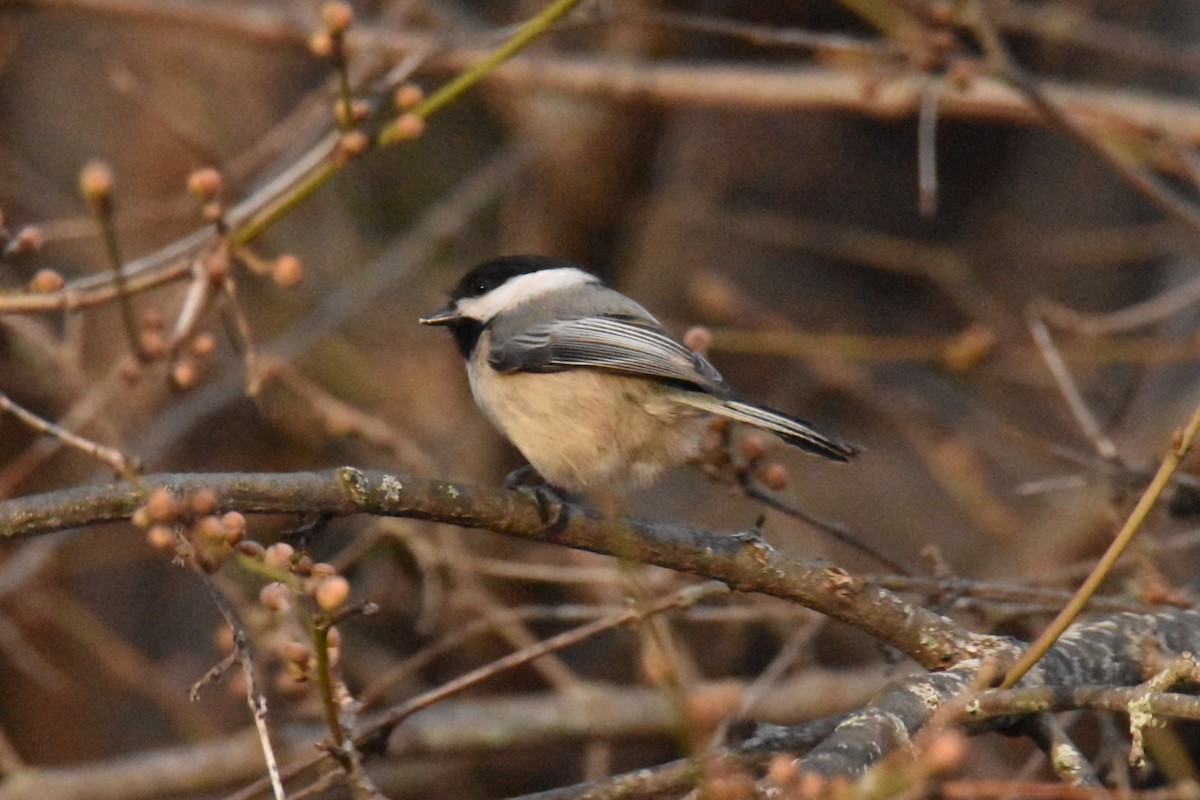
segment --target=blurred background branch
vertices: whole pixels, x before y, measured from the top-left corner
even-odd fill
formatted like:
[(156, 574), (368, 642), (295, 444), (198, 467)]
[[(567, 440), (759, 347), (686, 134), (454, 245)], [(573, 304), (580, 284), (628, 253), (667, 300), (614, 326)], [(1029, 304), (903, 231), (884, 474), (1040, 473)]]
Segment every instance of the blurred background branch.
[[(570, 786), (619, 798), (696, 786), (719, 796), (791, 767), (738, 745), (738, 714), (777, 709), (780, 723), (824, 722), (865, 704), (859, 692), (823, 707), (785, 704), (786, 686), (883, 686), (900, 655), (862, 633), (865, 628), (932, 668), (991, 633), (1031, 639), (1062, 604), (1140, 495), (1200, 393), (1196, 249), (1200, 16), (1186, 3), (980, 0), (976, 2), (579, 2), (497, 4), (427, 0), (192, 2), (182, 0), (14, 0), (0, 9), (0, 397), (0, 508), (112, 490), (152, 518), (65, 530), (0, 546), (0, 797), (69, 792), (104, 785), (116, 796), (205, 796), (264, 774), (246, 755), (246, 688), (235, 675), (188, 706), (185, 689), (231, 652), (230, 633), (194, 572), (171, 568), (173, 559), (201, 566), (241, 619), (281, 750), (359, 722), (356, 703), (392, 709), (599, 619), (638, 612), (693, 585), (684, 574), (535, 540), (473, 534), (425, 519), (322, 515), (312, 496), (248, 519), (194, 487), (151, 505), (153, 473), (289, 474), (345, 464), (487, 487), (520, 463), (476, 411), (451, 343), (415, 325), (470, 264), (504, 252), (537, 252), (581, 261), (657, 312), (674, 331), (706, 325), (716, 366), (749, 396), (844, 433), (871, 451), (847, 469), (816, 464), (733, 430), (729, 457), (780, 498), (774, 511), (736, 487), (686, 470), (628, 499), (624, 512), (706, 531), (748, 529), (764, 512), (763, 547), (705, 538), (726, 578), (758, 583), (805, 564), (803, 592), (715, 597), (584, 637), (405, 720), (392, 738), (333, 753), (303, 775), (308, 796), (504, 797)], [(1013, 789), (1053, 795), (1073, 779), (1032, 744), (1058, 742), (1092, 762), (1084, 773), (1129, 793), (1180, 792), (1199, 746), (1186, 724), (1148, 737), (1148, 767), (1123, 767), (1130, 743), (1107, 716), (1085, 712), (1016, 738), (973, 737), (943, 784), (926, 749), (901, 780), (962, 795)], [(1108, 611), (1192, 606), (1197, 576), (1197, 462), (1188, 455), (1092, 609)], [(466, 499), (429, 497), (441, 520), (479, 524), (457, 515), (473, 496), (514, 505), (507, 495), (472, 489)], [(588, 696), (613, 713), (613, 728), (577, 726)], [(196, 748), (190, 785), (154, 769)], [(477, 723), (492, 713), (517, 721), (488, 745)], [(917, 619), (948, 636), (950, 651), (911, 638)], [(152, 475), (109, 490), (114, 471), (138, 463)], [(107, 165), (110, 193), (79, 177), (91, 162)], [(421, 740), (445, 708), (447, 745)], [(876, 575), (872, 552), (913, 575)], [(661, 764), (649, 784), (619, 779)], [(853, 531), (865, 547), (847, 546), (828, 531)], [(731, 748), (704, 749), (728, 728)], [(767, 700), (737, 711), (752, 689)]]

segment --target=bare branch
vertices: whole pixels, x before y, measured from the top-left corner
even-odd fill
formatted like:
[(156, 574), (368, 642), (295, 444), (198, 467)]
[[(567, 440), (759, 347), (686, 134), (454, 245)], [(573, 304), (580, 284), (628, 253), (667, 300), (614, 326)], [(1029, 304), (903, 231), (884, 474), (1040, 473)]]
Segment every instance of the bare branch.
[(94, 442), (48, 420), (43, 419), (11, 400), (6, 393), (0, 392), (0, 410), (11, 414), (27, 426), (38, 432), (56, 439), (62, 444), (78, 450), (96, 459), (111, 468), (115, 474), (132, 476), (131, 462), (133, 462), (117, 449)]
[(19, 538), (105, 522), (128, 520), (156, 487), (166, 487), (177, 497), (206, 489), (216, 493), (219, 509), (250, 513), (281, 513), (340, 516), (363, 513), (411, 518), (491, 530), (503, 534), (617, 556), (716, 579), (739, 591), (753, 591), (789, 599), (855, 626), (907, 654), (927, 668), (938, 668), (1005, 647), (1002, 639), (970, 634), (940, 615), (912, 605), (833, 566), (798, 561), (769, 548), (740, 543), (736, 538), (682, 525), (603, 518), (591, 510), (570, 506), (568, 520), (562, 532), (546, 531), (535, 503), (523, 493), (484, 488), (344, 467), (324, 472), (261, 474), (160, 474), (145, 476), (140, 486), (125, 484), (81, 487), (0, 502), (0, 538)]

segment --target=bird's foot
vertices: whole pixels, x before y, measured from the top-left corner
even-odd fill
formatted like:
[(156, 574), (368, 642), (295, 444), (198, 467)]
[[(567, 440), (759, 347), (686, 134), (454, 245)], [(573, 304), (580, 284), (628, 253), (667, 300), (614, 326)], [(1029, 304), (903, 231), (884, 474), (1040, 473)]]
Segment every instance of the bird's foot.
[(544, 533), (561, 531), (567, 521), (566, 503), (562, 495), (543, 479), (530, 464), (512, 471), (505, 479), (504, 488), (517, 491), (529, 497), (537, 507), (542, 524), (540, 531)]
[(504, 480), (503, 485), (505, 489), (514, 490), (518, 490), (533, 485), (544, 484), (545, 481), (531, 464), (527, 464), (514, 470), (507, 475)]

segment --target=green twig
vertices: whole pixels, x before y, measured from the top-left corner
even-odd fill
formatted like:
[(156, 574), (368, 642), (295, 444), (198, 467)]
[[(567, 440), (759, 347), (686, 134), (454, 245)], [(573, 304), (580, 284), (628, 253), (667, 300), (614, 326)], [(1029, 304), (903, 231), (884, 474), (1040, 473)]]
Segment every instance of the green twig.
[[(471, 88), (498, 66), (522, 50), (550, 28), (553, 24), (572, 10), (582, 0), (556, 0), (547, 6), (537, 15), (526, 22), (507, 40), (476, 64), (459, 74), (407, 113), (422, 119), (427, 119)], [(379, 137), (379, 144), (386, 145), (405, 139), (395, 122), (383, 129)]]
[(342, 747), (345, 739), (339, 720), (338, 709), (333, 690), (333, 683), (329, 653), (328, 637), (331, 621), (327, 619), (321, 619), (312, 626), (312, 639), (316, 656), (318, 681), (326, 720), (335, 747)]
[[(555, 0), (540, 13), (525, 23), (508, 39), (478, 63), (460, 74), (404, 115), (426, 119), (459, 97), (502, 63), (523, 49), (578, 4), (582, 0)], [(276, 203), (264, 208), (231, 231), (230, 242), (235, 247), (248, 243), (305, 200), (338, 173), (344, 165), (344, 160), (337, 157), (340, 132), (330, 135), (322, 145), (328, 150), (329, 156), (300, 181), (288, 194)], [(397, 130), (397, 125), (394, 121), (380, 133), (376, 141), (376, 145), (385, 146), (411, 138)]]
[(341, 134), (339, 130), (329, 135), (317, 148), (327, 151), (325, 159), (310, 172), (301, 178), (296, 186), (274, 202), (266, 204), (255, 213), (230, 231), (229, 238), (231, 247), (235, 248), (247, 244), (296, 207), (313, 194), (341, 170), (341, 165), (337, 160), (331, 157), (336, 151)]
[(81, 192), (90, 210), (100, 227), (115, 286), (122, 322), (134, 353), (141, 362), (149, 360), (143, 348), (132, 299), (127, 289), (122, 271), (123, 259), (114, 220), (114, 207), (111, 194), (113, 179), (112, 174), (107, 165), (97, 160), (85, 166), (80, 177)]
[(344, 47), (344, 36), (340, 32), (333, 37), (334, 46), (333, 63), (338, 81), (339, 102), (341, 106), (341, 112), (337, 121), (340, 129), (344, 131), (352, 129), (355, 125), (353, 102), (353, 92), (350, 82), (347, 58)]

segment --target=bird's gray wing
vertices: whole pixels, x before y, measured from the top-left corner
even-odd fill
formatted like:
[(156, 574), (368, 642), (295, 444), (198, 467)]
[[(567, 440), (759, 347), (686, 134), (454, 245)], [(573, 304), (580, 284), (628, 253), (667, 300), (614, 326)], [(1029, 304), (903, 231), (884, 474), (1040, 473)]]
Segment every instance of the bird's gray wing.
[(553, 372), (579, 368), (590, 368), (683, 382), (722, 396), (729, 391), (718, 371), (703, 358), (655, 324), (620, 315), (601, 315), (541, 323), (519, 333), (492, 340), (488, 358), (490, 366), (499, 371)]

